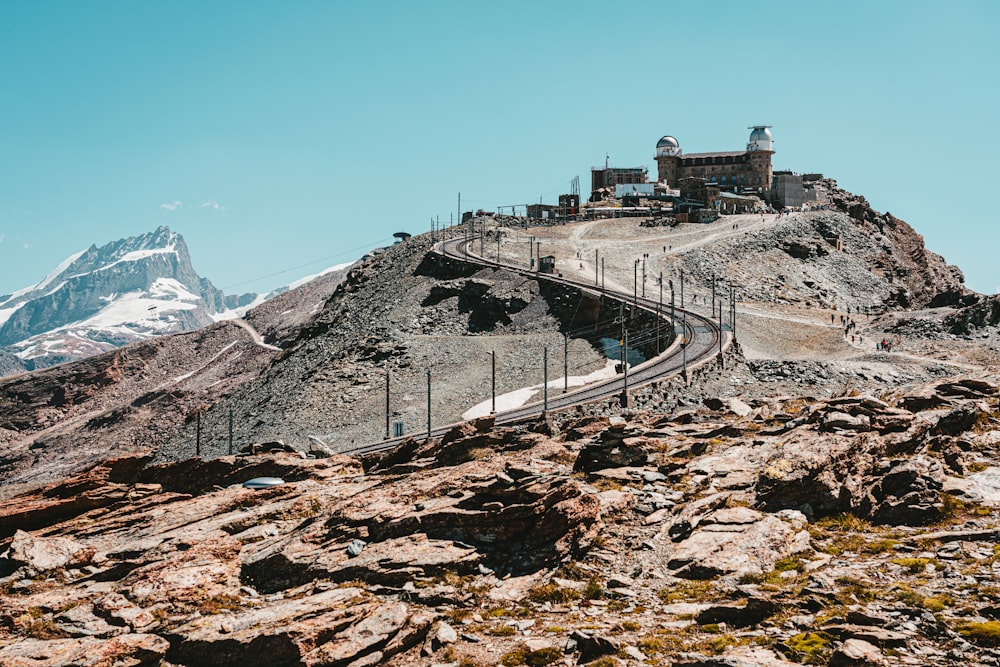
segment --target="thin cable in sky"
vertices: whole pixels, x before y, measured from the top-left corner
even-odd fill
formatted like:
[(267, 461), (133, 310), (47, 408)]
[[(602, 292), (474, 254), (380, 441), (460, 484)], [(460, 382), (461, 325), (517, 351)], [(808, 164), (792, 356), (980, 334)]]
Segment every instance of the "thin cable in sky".
[(363, 245), (322, 258), (301, 264), (268, 274), (253, 278), (221, 288), (223, 291), (227, 290), (261, 280), (274, 277), (292, 271), (310, 266), (333, 259), (375, 247), (393, 240), (391, 236), (374, 242), (370, 242)]

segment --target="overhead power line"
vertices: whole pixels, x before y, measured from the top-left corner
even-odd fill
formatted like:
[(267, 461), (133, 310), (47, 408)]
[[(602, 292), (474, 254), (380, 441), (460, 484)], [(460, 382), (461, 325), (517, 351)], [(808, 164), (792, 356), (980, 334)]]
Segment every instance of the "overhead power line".
[(367, 243), (361, 246), (339, 252), (328, 256), (291, 267), (226, 286), (220, 289), (227, 290), (261, 280), (278, 276), (293, 271), (317, 264), (325, 262), (363, 251), (368, 250), (393, 241), (393, 237), (388, 237), (376, 241)]

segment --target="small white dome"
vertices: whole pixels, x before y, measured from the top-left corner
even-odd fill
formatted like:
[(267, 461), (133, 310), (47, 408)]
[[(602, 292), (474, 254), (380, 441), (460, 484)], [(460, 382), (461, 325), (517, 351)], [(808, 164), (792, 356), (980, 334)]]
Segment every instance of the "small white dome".
[(750, 151), (761, 150), (772, 151), (772, 146), (773, 138), (767, 126), (754, 126), (748, 141), (747, 150)]
[(656, 155), (659, 156), (664, 155), (675, 156), (680, 154), (680, 148), (678, 140), (674, 137), (669, 135), (665, 135), (657, 142), (656, 149)]

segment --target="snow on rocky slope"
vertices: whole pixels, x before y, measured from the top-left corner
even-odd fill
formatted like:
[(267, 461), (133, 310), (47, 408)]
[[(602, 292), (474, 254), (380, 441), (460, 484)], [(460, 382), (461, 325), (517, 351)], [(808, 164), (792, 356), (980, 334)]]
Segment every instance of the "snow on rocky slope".
[(256, 297), (252, 294), (229, 298), (194, 271), (184, 238), (166, 227), (160, 227), (153, 232), (86, 249), (67, 258), (37, 284), (0, 297), (0, 350), (16, 356), (28, 370), (88, 356), (156, 335), (199, 328), (228, 317), (234, 317)]

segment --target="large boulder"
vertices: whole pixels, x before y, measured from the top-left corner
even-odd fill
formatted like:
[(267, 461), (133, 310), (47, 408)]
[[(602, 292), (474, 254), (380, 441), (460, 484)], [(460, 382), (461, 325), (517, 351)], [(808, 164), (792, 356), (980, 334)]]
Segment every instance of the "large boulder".
[(943, 473), (939, 462), (923, 457), (916, 457), (912, 459), (899, 460), (888, 463), (883, 473), (870, 481), (868, 493), (858, 500), (857, 511), (876, 524), (903, 525), (917, 526), (930, 524), (940, 519), (943, 511), (942, 495)]
[(807, 506), (818, 515), (834, 514), (851, 508), (852, 499), (863, 494), (862, 476), (874, 467), (883, 454), (884, 444), (877, 434), (866, 433), (850, 436), (839, 434), (821, 434), (805, 429), (795, 429), (758, 474), (756, 492), (757, 503), (769, 511)]
[(0, 648), (0, 664), (15, 667), (63, 667), (70, 665), (77, 667), (103, 667), (107, 666), (154, 667), (161, 665), (170, 643), (162, 637), (152, 634), (128, 634), (104, 639), (89, 637), (66, 639), (48, 639), (24, 638)]
[(720, 398), (710, 397), (703, 400), (703, 402), (709, 409), (717, 411), (726, 411), (734, 414), (740, 417), (746, 417), (752, 414), (753, 410), (750, 406), (738, 398), (734, 397)]
[(587, 472), (618, 467), (640, 467), (646, 465), (654, 452), (661, 448), (661, 441), (647, 437), (633, 429), (608, 428), (602, 432), (598, 440), (583, 447), (574, 464), (574, 471)]
[(488, 551), (515, 554), (522, 559), (530, 556), (539, 561), (554, 557), (560, 558), (579, 553), (589, 547), (596, 534), (601, 505), (595, 494), (588, 491), (577, 481), (561, 475), (525, 476), (517, 480), (499, 477), (492, 483), (471, 487), (465, 496), (456, 498), (454, 503), (425, 507), (403, 516), (376, 522), (369, 526), (369, 534), (376, 541), (423, 531), (431, 538), (455, 540), (480, 547)]
[(871, 430), (871, 421), (869, 417), (863, 414), (855, 415), (837, 411), (831, 411), (824, 414), (821, 424), (821, 430), (826, 431), (834, 431), (843, 430), (863, 432)]
[(777, 561), (808, 548), (809, 540), (805, 518), (800, 512), (783, 512), (780, 516), (769, 515), (742, 507), (719, 509), (705, 517), (691, 535), (675, 546), (669, 554), (667, 566), (675, 576), (693, 579), (704, 579), (726, 574), (760, 574), (771, 570)]
[(989, 419), (989, 410), (976, 403), (966, 403), (955, 408), (944, 415), (938, 420), (934, 430), (940, 434), (956, 436), (972, 429), (980, 422)]
[(274, 592), (318, 579), (327, 579), (337, 582), (363, 580), (370, 583), (399, 587), (414, 579), (421, 578), (425, 579), (450, 573), (462, 575), (476, 572), (483, 556), (472, 547), (458, 544), (450, 540), (429, 539), (426, 534), (418, 533), (363, 545), (357, 555), (352, 555), (349, 544), (334, 548), (329, 545), (317, 545), (309, 539), (275, 539), (262, 549), (250, 549), (244, 557), (242, 577), (261, 592)]
[(94, 549), (85, 546), (71, 539), (63, 537), (38, 537), (19, 529), (12, 538), (10, 546), (6, 554), (6, 559), (15, 567), (24, 567), (30, 574), (35, 575), (70, 566), (81, 567), (89, 562), (94, 555)]
[(669, 663), (674, 667), (797, 667), (799, 663), (788, 661), (769, 649), (759, 647), (741, 646), (728, 651), (722, 655), (705, 655), (697, 653), (682, 653)]
[(415, 611), (403, 602), (380, 602), (356, 587), (337, 588), (300, 598), (279, 599), (260, 608), (242, 609), (221, 619), (210, 615), (198, 617), (170, 632), (172, 647), (167, 657), (172, 662), (188, 665), (238, 666), (252, 664), (295, 665), (345, 665), (368, 657), (373, 665), (424, 640), (434, 618), (421, 611)]

